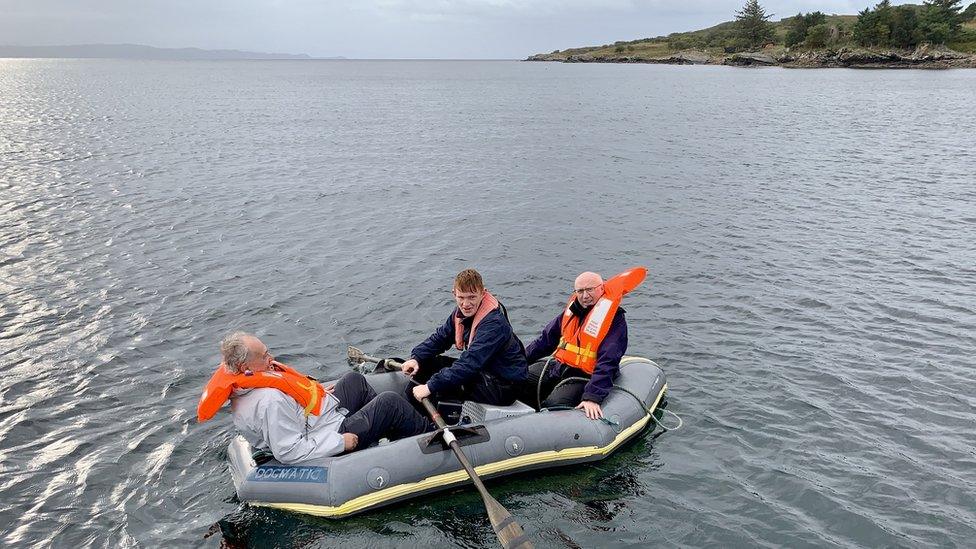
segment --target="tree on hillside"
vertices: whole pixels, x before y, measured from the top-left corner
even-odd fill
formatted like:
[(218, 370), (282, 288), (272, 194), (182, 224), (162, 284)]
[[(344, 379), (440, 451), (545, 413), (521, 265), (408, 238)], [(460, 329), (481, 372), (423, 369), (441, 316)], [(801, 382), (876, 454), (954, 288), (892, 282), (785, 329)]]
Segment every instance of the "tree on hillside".
[(808, 31), (812, 27), (826, 23), (826, 15), (819, 11), (810, 13), (805, 15), (801, 13), (791, 19), (787, 25), (787, 33), (785, 39), (785, 45), (791, 47), (803, 43), (806, 39)]
[(916, 9), (912, 6), (901, 5), (892, 9), (889, 25), (889, 45), (894, 48), (910, 49), (914, 49), (921, 40), (921, 34), (919, 30), (919, 23)]
[(791, 18), (787, 26), (787, 33), (784, 42), (787, 47), (791, 47), (802, 42), (805, 36), (807, 28), (804, 22), (804, 16), (802, 13), (798, 13), (795, 17)]
[(961, 12), (962, 8), (961, 4), (962, 0), (926, 0), (920, 23), (920, 30), (924, 39), (934, 43), (944, 44), (959, 33), (962, 22)]
[(810, 48), (825, 48), (831, 39), (831, 27), (825, 23), (812, 26), (808, 30), (803, 44)]
[(748, 0), (742, 9), (736, 12), (735, 31), (735, 45), (737, 49), (752, 49), (760, 47), (773, 41), (775, 34), (774, 26), (768, 21), (773, 14), (767, 15), (757, 0)]
[(867, 9), (859, 13), (859, 17), (853, 28), (853, 36), (856, 42), (863, 46), (872, 46), (913, 49), (924, 39), (920, 26), (917, 7), (911, 5), (891, 6), (889, 0), (883, 0), (873, 10)]
[(976, 2), (972, 2), (961, 14), (960, 13), (962, 22), (976, 20)]
[(866, 8), (860, 12), (857, 20), (852, 30), (854, 41), (863, 46), (888, 46), (889, 42), (891, 13), (890, 0), (882, 0), (874, 9)]

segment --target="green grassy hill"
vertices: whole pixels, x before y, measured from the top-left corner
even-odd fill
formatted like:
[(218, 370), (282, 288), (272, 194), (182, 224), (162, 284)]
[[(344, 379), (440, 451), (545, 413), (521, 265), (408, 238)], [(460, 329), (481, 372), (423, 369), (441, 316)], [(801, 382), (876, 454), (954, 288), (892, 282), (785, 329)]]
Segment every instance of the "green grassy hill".
[[(628, 58), (634, 61), (668, 58), (679, 52), (694, 50), (713, 58), (731, 53), (726, 47), (733, 35), (735, 22), (729, 21), (704, 29), (687, 32), (673, 33), (669, 35), (628, 41), (620, 41), (610, 44), (558, 50), (551, 53), (534, 56), (529, 59), (560, 61), (572, 57), (578, 60)], [(858, 19), (858, 15), (826, 15), (826, 22), (831, 28), (833, 33), (830, 48), (857, 48), (851, 37), (851, 30)], [(764, 51), (776, 57), (788, 49), (783, 45), (793, 16), (777, 21), (771, 21), (775, 30), (775, 39), (773, 44), (767, 46)], [(969, 32), (965, 41), (949, 42), (948, 47), (953, 50), (966, 53), (976, 53), (976, 40), (970, 40), (976, 30), (976, 19), (963, 24)], [(792, 51), (804, 51), (803, 46), (793, 46)]]

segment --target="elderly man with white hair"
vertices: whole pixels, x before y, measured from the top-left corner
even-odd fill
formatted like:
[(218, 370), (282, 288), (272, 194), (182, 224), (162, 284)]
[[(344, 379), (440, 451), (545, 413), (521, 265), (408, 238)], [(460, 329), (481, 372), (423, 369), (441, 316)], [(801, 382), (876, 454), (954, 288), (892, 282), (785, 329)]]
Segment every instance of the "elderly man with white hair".
[(431, 420), (419, 414), (402, 394), (390, 391), (377, 394), (360, 373), (348, 372), (333, 385), (324, 387), (317, 381), (275, 360), (264, 343), (254, 335), (235, 331), (221, 342), (222, 363), (208, 382), (198, 404), (198, 421), (205, 421), (213, 417), (226, 401), (230, 399), (234, 425), (255, 449), (270, 451), (280, 463), (292, 465), (310, 463), (322, 458), (367, 447), (385, 437), (391, 440), (419, 434), (436, 429)]
[[(582, 272), (575, 280), (574, 289), (564, 310), (545, 327), (540, 336), (526, 347), (526, 358), (531, 365), (526, 400), (542, 408), (571, 407), (582, 409), (591, 420), (604, 417), (601, 404), (611, 390), (628, 344), (625, 311), (619, 306), (622, 297), (641, 283), (646, 275), (646, 268), (636, 267), (615, 276), (605, 282), (599, 274), (592, 272)], [(536, 362), (551, 354), (553, 358), (544, 362)]]

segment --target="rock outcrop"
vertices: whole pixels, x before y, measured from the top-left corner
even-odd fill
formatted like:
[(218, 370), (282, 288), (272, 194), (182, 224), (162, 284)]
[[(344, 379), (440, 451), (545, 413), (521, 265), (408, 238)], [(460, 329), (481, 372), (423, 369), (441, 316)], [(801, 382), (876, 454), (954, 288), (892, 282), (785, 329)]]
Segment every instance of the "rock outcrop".
[(862, 48), (848, 48), (813, 50), (786, 51), (775, 55), (765, 51), (712, 55), (700, 50), (682, 50), (665, 57), (647, 57), (633, 54), (623, 55), (597, 55), (585, 50), (533, 55), (526, 61), (554, 61), (572, 63), (637, 63), (660, 64), (706, 64), (748, 67), (780, 66), (790, 68), (902, 68), (942, 69), (951, 68), (976, 68), (976, 55), (965, 54), (942, 47), (936, 47), (925, 44), (910, 52), (886, 50), (879, 51)]
[(756, 52), (750, 53), (737, 53), (724, 57), (721, 64), (733, 66), (773, 66), (778, 64), (777, 59), (765, 53)]
[(781, 66), (796, 68), (923, 68), (932, 69), (955, 68), (976, 68), (976, 56), (964, 54), (943, 48), (938, 48), (923, 44), (911, 52), (885, 50), (879, 51), (860, 49), (842, 48), (838, 50), (821, 50), (801, 52), (794, 54), (787, 52), (776, 59)]

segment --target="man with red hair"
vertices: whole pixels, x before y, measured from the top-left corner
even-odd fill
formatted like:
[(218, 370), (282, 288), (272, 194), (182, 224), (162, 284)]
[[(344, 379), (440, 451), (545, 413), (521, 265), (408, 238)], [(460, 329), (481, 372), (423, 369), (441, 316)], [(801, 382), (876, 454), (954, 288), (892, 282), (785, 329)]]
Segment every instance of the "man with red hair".
[[(411, 389), (417, 401), (432, 395), (438, 400), (468, 400), (497, 405), (508, 405), (515, 401), (517, 388), (527, 379), (527, 366), (522, 345), (508, 320), (504, 307), (484, 286), (481, 275), (473, 269), (465, 269), (455, 277), (453, 293), (457, 307), (434, 333), (412, 350), (410, 359), (402, 365), (403, 372), (421, 383)], [(441, 355), (453, 346), (462, 353), (457, 359)]]

